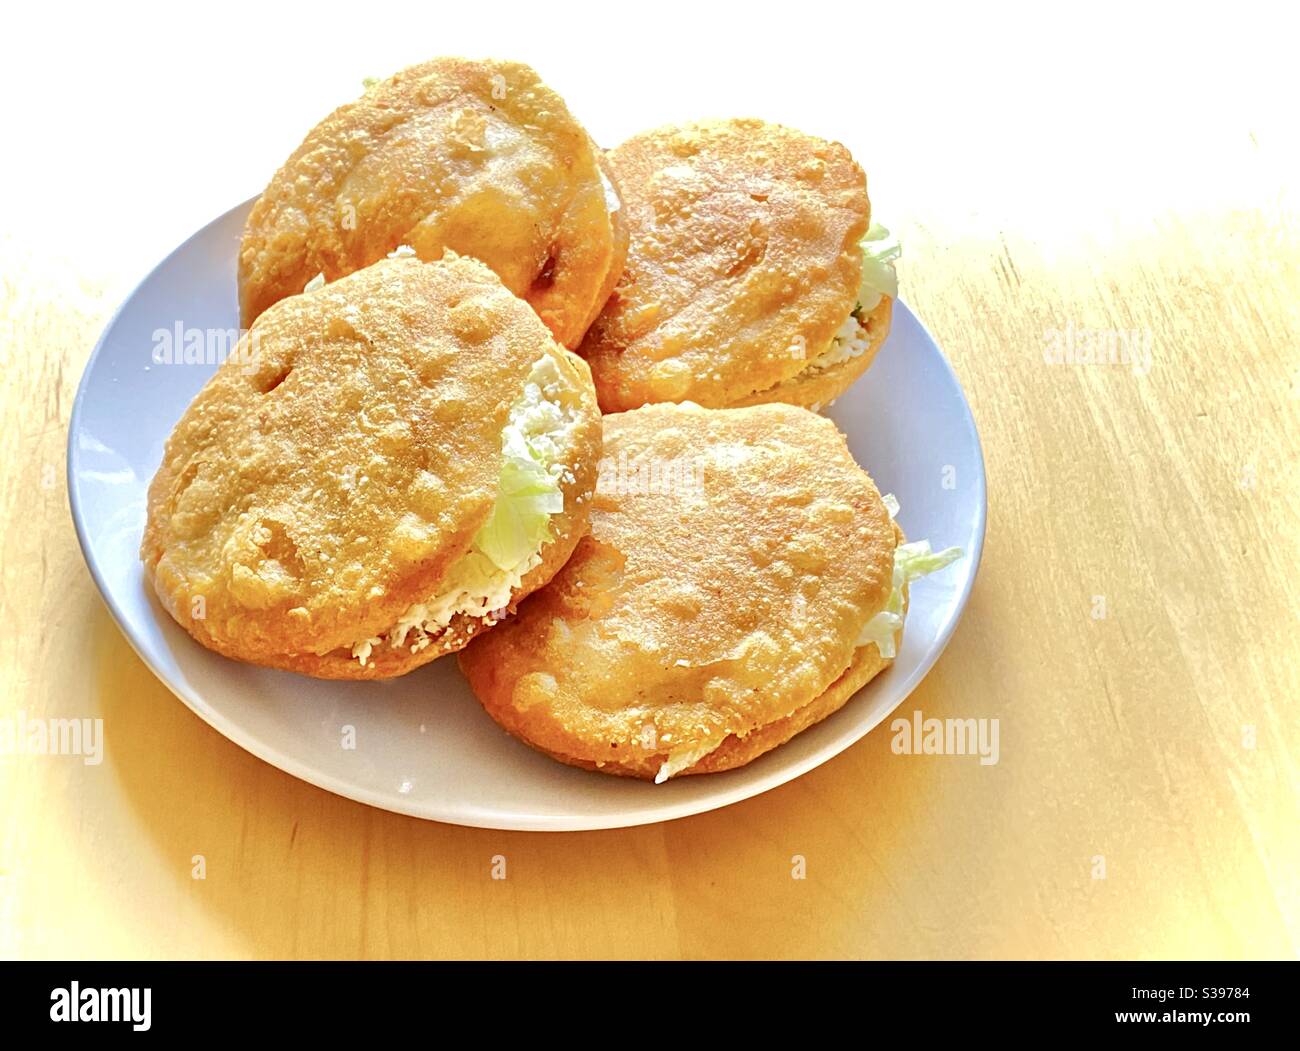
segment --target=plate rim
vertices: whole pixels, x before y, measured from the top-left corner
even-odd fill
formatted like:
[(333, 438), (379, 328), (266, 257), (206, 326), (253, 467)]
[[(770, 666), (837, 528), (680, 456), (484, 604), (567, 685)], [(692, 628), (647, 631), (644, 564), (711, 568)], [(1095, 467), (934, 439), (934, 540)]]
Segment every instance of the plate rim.
[(941, 657), (964, 616), (982, 562), (987, 526), (987, 474), (983, 448), (973, 410), (953, 366), (923, 321), (901, 298), (896, 301), (934, 347), (966, 410), (966, 424), (979, 467), (973, 551), (966, 553), (972, 567), (955, 601), (955, 612), (926, 655), (903, 683), (897, 701), (875, 724), (858, 734), (847, 734), (801, 760), (778, 768), (757, 783), (747, 782), (702, 800), (697, 798), (662, 805), (657, 812), (626, 815), (535, 815), (506, 818), (494, 811), (479, 817), (462, 806), (457, 814), (435, 813), (427, 806), (408, 805), (311, 767), (242, 731), (191, 687), (181, 688), (164, 675), (127, 628), (124, 612), (91, 552), (87, 526), (75, 480), (79, 457), (75, 440), (92, 372), (121, 315), (146, 285), (186, 249), (235, 212), (250, 207), (256, 195), (222, 212), (177, 244), (132, 287), (107, 320), (83, 368), (68, 420), (65, 478), (70, 511), (82, 559), (117, 628), (146, 668), (182, 703), (228, 741), (276, 769), (327, 792), (374, 808), (414, 818), (459, 826), (508, 831), (582, 832), (636, 827), (667, 822), (716, 810), (771, 791), (826, 763), (869, 735), (902, 705)]

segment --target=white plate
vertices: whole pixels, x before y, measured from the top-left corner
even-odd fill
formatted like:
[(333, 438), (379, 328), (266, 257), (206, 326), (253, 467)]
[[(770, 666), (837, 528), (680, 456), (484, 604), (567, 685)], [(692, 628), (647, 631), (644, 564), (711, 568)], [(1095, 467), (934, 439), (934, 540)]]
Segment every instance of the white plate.
[[(480, 827), (537, 830), (573, 830), (629, 826), (696, 814), (756, 795), (818, 766), (864, 736), (900, 704), (938, 658), (960, 618), (978, 568), (985, 526), (985, 478), (977, 432), (959, 384), (936, 345), (906, 306), (896, 303), (892, 331), (874, 366), (831, 410), (859, 462), (902, 503), (900, 522), (909, 537), (965, 548), (964, 560), (914, 586), (899, 660), (834, 715), (741, 770), (655, 785), (567, 768), (511, 739), (483, 712), (449, 657), (390, 683), (332, 683), (231, 662), (199, 646), (164, 613), (145, 583), (138, 555), (147, 486), (161, 459), (165, 438), (216, 366), (154, 364), (155, 329), (225, 330), (238, 325), (234, 262), (249, 202), (223, 215), (182, 244), (146, 278), (114, 316), (89, 361), (71, 414), (68, 477), (73, 517), (86, 561), (113, 615), (140, 657), (194, 711), (232, 741), (288, 773), (345, 797), (417, 817)], [(355, 749), (342, 747), (344, 726), (355, 727)]]

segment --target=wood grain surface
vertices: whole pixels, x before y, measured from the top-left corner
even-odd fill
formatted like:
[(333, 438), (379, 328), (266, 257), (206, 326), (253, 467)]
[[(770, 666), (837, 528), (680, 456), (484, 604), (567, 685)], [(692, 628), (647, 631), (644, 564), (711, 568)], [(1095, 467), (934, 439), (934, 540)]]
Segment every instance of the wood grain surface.
[[(522, 7), (390, 10), (381, 4), (304, 19), (262, 8), (77, 14), (44, 4), (0, 44), (8, 155), (0, 179), (0, 500), (4, 524), (0, 602), (0, 718), (102, 717), (107, 749), (98, 767), (68, 757), (0, 756), (0, 955), (24, 957), (1294, 957), (1300, 944), (1300, 715), (1300, 495), (1300, 259), (1293, 33), (1264, 8), (1074, 11), (859, 10), (804, 4), (741, 17), (700, 3), (638, 20), (607, 7), (576, 7), (541, 24)], [(112, 624), (83, 563), (70, 521), (63, 467), (69, 410), (85, 360), (112, 311), (150, 266), (206, 220), (256, 192), (316, 118), (356, 92), (360, 80), (442, 52), (490, 53), (532, 61), (606, 145), (644, 127), (703, 115), (758, 114), (845, 141), (868, 170), (875, 214), (904, 241), (903, 296), (937, 337), (967, 390), (984, 443), (990, 499), (986, 556), (964, 620), (940, 662), (901, 711), (1001, 721), (1001, 760), (893, 755), (885, 727), (796, 782), (725, 810), (657, 826), (588, 834), (517, 834), (443, 826), (388, 814), (326, 794), (264, 764), (212, 731), (153, 678)], [(1135, 365), (1086, 362), (1113, 339), (1140, 351)], [(506, 858), (507, 879), (491, 879), (495, 855)]]

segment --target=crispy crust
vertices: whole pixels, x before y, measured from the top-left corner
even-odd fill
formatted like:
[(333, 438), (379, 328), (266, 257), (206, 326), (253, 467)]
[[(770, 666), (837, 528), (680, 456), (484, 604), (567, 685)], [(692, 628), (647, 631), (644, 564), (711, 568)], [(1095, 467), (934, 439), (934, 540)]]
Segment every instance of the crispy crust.
[[(745, 736), (730, 735), (715, 749), (693, 765), (679, 772), (676, 776), (716, 773), (741, 767), (792, 739), (796, 735), (835, 713), (869, 682), (893, 663), (893, 659), (882, 657), (874, 642), (856, 649), (850, 666), (826, 691), (788, 716), (762, 726)], [(627, 761), (606, 761), (600, 764), (539, 748), (550, 757), (566, 764), (613, 775), (653, 781), (664, 762), (670, 758), (666, 752)], [(902, 628), (895, 634), (896, 646), (901, 646), (902, 634)], [(897, 543), (904, 543), (903, 533), (896, 527)], [(535, 748), (532, 741), (520, 737)]]
[(870, 211), (864, 174), (844, 146), (756, 120), (730, 120), (664, 128), (638, 135), (608, 153), (627, 208), (631, 235), (624, 275), (579, 349), (592, 366), (602, 411), (616, 412), (653, 402), (690, 400), (711, 407), (726, 406), (794, 376), (827, 344), (855, 304), (862, 264), (858, 243), (868, 228)]
[[(728, 737), (719, 748), (677, 776), (719, 772), (743, 766), (791, 739), (797, 734), (823, 720), (838, 710), (865, 685), (894, 661), (881, 657), (875, 643), (857, 648), (850, 666), (824, 693), (786, 718), (770, 723), (745, 737)], [(896, 635), (896, 641), (901, 643), (901, 629)]]
[[(835, 425), (802, 409), (777, 404), (717, 412), (692, 406), (659, 405), (605, 417), (605, 457), (592, 512), (591, 531), (553, 581), (521, 606), (515, 618), (472, 642), (460, 655), (461, 668), (489, 714), (508, 731), (565, 763), (652, 778), (669, 752), (716, 739), (740, 763), (752, 758), (744, 749), (779, 735), (774, 723), (799, 732), (799, 711), (837, 686), (862, 659), (854, 644), (863, 624), (888, 598), (897, 533), (870, 478), (853, 462)], [(702, 494), (644, 492), (616, 475), (632, 464), (665, 463), (693, 454), (704, 465)], [(727, 746), (731, 737), (751, 744)]]
[[(609, 212), (613, 239), (613, 257), (616, 262), (607, 273), (605, 282), (597, 294), (591, 310), (580, 328), (584, 334), (599, 315), (622, 277), (630, 239), (630, 228), (622, 191), (615, 173), (606, 153), (593, 144), (592, 148), (596, 151), (598, 163), (602, 174), (619, 205)], [(580, 343), (579, 339), (567, 345), (574, 349)]]
[(594, 490), (600, 447), (600, 430), (597, 416), (593, 414), (578, 434), (574, 454), (574, 482), (562, 484), (566, 510), (552, 520), (554, 536), (542, 549), (542, 561), (524, 576), (519, 586), (512, 591), (510, 602), (500, 616), (480, 619), (458, 614), (428, 646), (414, 653), (407, 647), (376, 647), (367, 663), (362, 666), (346, 645), (323, 655), (305, 653), (284, 655), (264, 662), (270, 666), (327, 679), (365, 680), (386, 679), (403, 675), (441, 656), (462, 650), (475, 635), (487, 631), (513, 614), (522, 600), (549, 582), (569, 558), (588, 527), (591, 494)]
[[(680, 771), (676, 776), (716, 773), (741, 767), (786, 742), (799, 733), (839, 710), (853, 695), (893, 662), (881, 657), (874, 643), (858, 648), (850, 666), (828, 690), (789, 716), (761, 727), (745, 737), (729, 736), (719, 747), (692, 766)], [(612, 775), (653, 781), (668, 755), (664, 753), (630, 762), (607, 761), (601, 764), (539, 749), (552, 758), (569, 765)]]
[[(730, 736), (715, 750), (677, 776), (720, 772), (741, 767), (780, 745), (839, 710), (865, 685), (893, 663), (893, 658), (883, 658), (874, 642), (856, 649), (850, 666), (826, 691), (787, 717), (768, 724), (743, 737)], [(668, 758), (666, 753), (638, 771), (628, 770), (627, 775), (653, 780), (661, 763)], [(906, 542), (902, 532), (895, 526), (896, 544)], [(902, 634), (902, 628), (895, 635), (896, 646), (901, 646)]]
[[(545, 560), (525, 581), (516, 599), (554, 570), (583, 530), (599, 452), (599, 420), (587, 367), (557, 344), (531, 310), (508, 292), (490, 269), (473, 260), (451, 257), (433, 264), (410, 258), (382, 261), (316, 291), (283, 300), (263, 314), (187, 410), (171, 436), (150, 490), (141, 556), (160, 599), (175, 619), (205, 646), (237, 659), (325, 676), (358, 677), (337, 655), (358, 639), (380, 634), (412, 604), (436, 593), (443, 574), (464, 553), (495, 502), (501, 459), (501, 431), (534, 363), (544, 354), (553, 357), (565, 382), (564, 399), (580, 418), (572, 451), (575, 480), (566, 487), (566, 513)], [(383, 672), (397, 675), (463, 641), (453, 629), (446, 647), (392, 661)]]
[(867, 315), (866, 326), (870, 339), (868, 349), (861, 355), (815, 374), (787, 381), (767, 390), (758, 392), (740, 401), (739, 405), (746, 405), (776, 402), (798, 405), (819, 412), (826, 408), (869, 368), (890, 332), (893, 299), (884, 296), (880, 303)]
[(439, 259), (446, 249), (487, 262), (511, 291), (528, 301), (562, 344), (575, 347), (622, 269), (626, 245), (606, 203), (598, 150), (559, 97), (526, 65), (505, 61), (440, 58), (409, 68), (374, 86), (321, 121), (275, 175), (250, 214), (241, 244), (239, 270), (241, 314), (246, 327), (274, 302), (298, 292), (320, 272), (330, 281), (377, 261), (401, 244), (410, 244), (424, 260)]

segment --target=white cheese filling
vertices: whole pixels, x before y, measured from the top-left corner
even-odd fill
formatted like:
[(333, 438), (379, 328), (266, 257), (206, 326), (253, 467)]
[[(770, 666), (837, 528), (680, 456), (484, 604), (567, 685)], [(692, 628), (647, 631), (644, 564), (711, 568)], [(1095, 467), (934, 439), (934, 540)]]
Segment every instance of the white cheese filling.
[(830, 345), (820, 354), (809, 360), (803, 369), (794, 379), (800, 379), (823, 371), (858, 357), (867, 352), (870, 347), (870, 335), (857, 308), (850, 314), (832, 339)]

